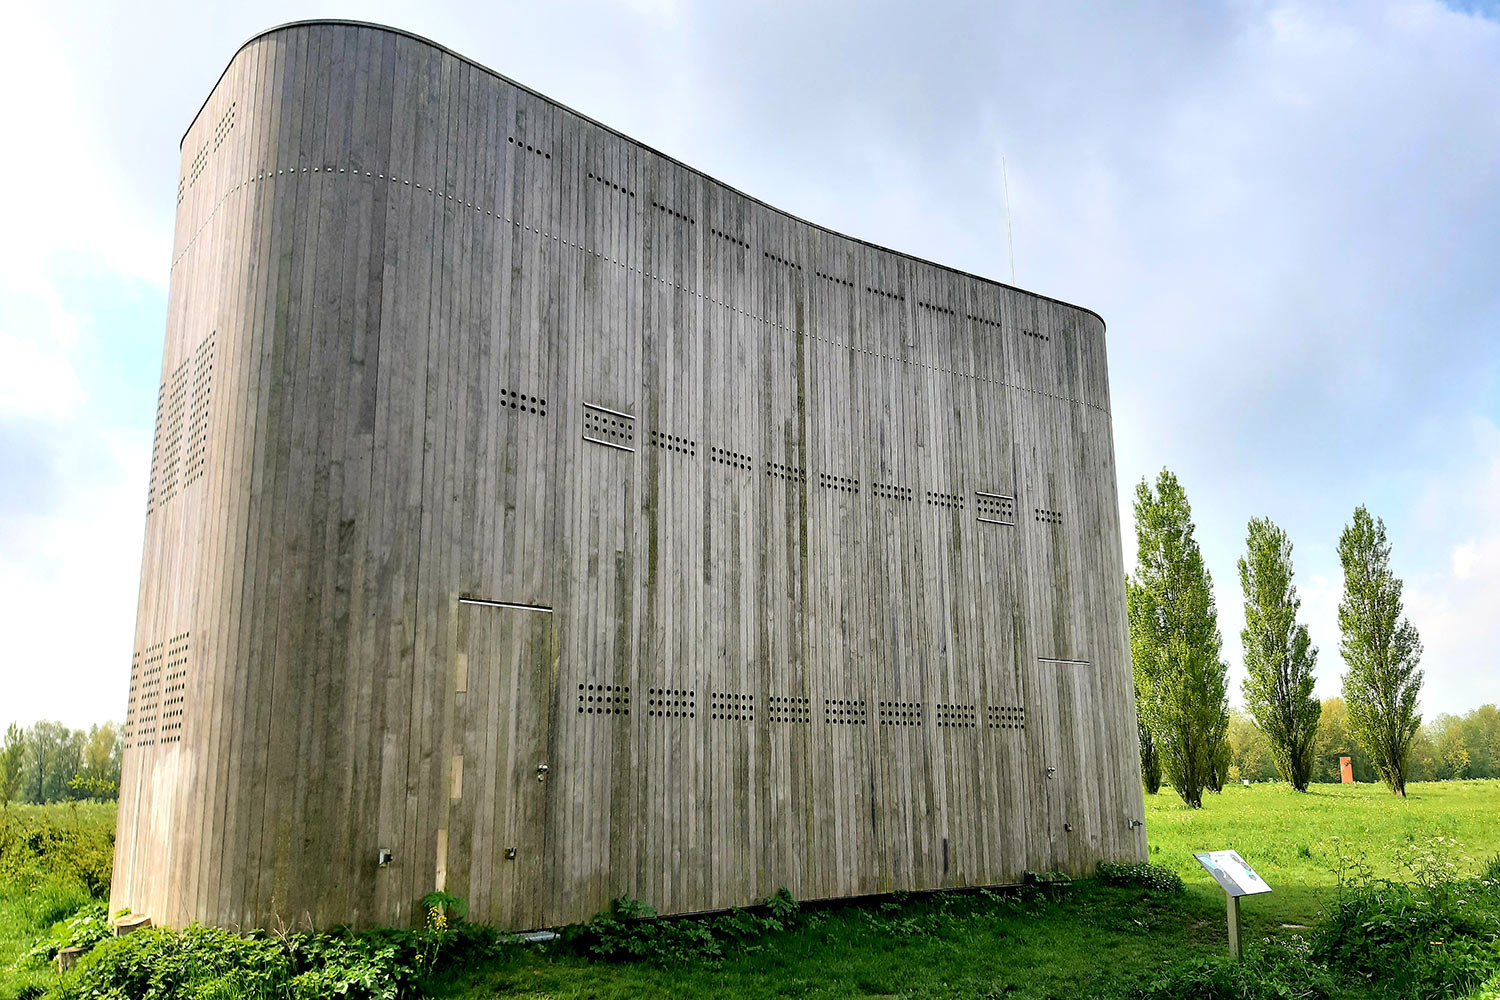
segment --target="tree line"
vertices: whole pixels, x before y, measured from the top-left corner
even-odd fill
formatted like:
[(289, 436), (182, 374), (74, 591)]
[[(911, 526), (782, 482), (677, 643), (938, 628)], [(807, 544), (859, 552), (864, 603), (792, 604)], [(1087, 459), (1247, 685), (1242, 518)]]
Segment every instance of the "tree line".
[(27, 728), (11, 723), (0, 745), (0, 805), (7, 808), (12, 802), (36, 804), (82, 799), (114, 799), (118, 797), (123, 745), (116, 723), (110, 722), (75, 730), (55, 721), (43, 720)]
[[(1420, 726), (1408, 754), (1408, 780), (1417, 781), (1500, 778), (1500, 709), (1490, 703), (1461, 716), (1441, 714)], [(1350, 757), (1355, 781), (1371, 782), (1379, 779), (1367, 753), (1348, 734), (1346, 705), (1341, 697), (1323, 699), (1315, 738), (1311, 778), (1312, 782), (1340, 782), (1340, 757)], [(1266, 781), (1279, 779), (1268, 740), (1248, 712), (1232, 710), (1228, 729), (1231, 763), (1228, 771), (1230, 780)]]
[(1429, 774), (1412, 768), (1430, 758), (1412, 752), (1447, 737), (1449, 724), (1424, 730), (1416, 706), (1422, 683), (1420, 638), (1403, 611), (1402, 584), (1390, 569), (1391, 548), (1383, 521), (1359, 505), (1340, 535), (1338, 549), (1345, 582), (1339, 609), (1344, 698), (1321, 703), (1312, 695), (1318, 651), (1298, 617), (1301, 604), (1293, 579), (1293, 546), (1285, 531), (1268, 518), (1252, 518), (1247, 525), (1245, 552), (1237, 564), (1246, 621), (1240, 636), (1246, 675), (1241, 689), (1248, 710), (1237, 717), (1229, 708), (1227, 672), (1211, 577), (1203, 562), (1186, 493), (1175, 475), (1163, 468), (1154, 486), (1144, 478), (1137, 487), (1134, 508), (1138, 550), (1136, 571), (1126, 579), (1127, 606), (1137, 705), (1141, 772), (1147, 791), (1155, 795), (1164, 780), (1192, 807), (1201, 807), (1203, 794), (1245, 776), (1253, 754), (1257, 775), (1267, 770), (1302, 792), (1314, 780), (1329, 780), (1326, 756), (1337, 743), (1343, 756), (1357, 756), (1367, 780), (1377, 778), (1403, 797), (1407, 782)]

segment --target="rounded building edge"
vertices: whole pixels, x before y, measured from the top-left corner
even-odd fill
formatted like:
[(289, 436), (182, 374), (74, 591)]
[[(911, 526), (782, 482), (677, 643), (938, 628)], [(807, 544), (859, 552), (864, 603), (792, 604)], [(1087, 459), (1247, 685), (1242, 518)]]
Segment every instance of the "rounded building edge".
[(464, 63), (528, 94), (669, 162), (761, 207), (820, 232), (916, 263), (940, 268), (951, 273), (1079, 311), (1096, 319), (1102, 336), (1108, 328), (1103, 316), (1091, 308), (918, 256), (836, 230), (773, 205), (673, 156), (637, 139), (451, 48), (418, 33), (390, 25), (354, 19), (326, 18), (309, 18), (285, 22), (259, 31), (245, 39), (235, 51), (184, 132), (180, 144), (184, 143), (237, 58), (250, 45), (277, 32), (316, 27), (342, 27), (383, 31), (418, 42)]

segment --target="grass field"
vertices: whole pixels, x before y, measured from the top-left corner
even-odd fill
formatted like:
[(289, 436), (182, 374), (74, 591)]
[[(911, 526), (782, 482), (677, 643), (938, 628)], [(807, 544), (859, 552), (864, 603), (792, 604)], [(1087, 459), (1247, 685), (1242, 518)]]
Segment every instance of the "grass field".
[[(732, 996), (745, 998), (898, 996), (903, 997), (1128, 998), (1169, 962), (1195, 952), (1218, 953), (1227, 948), (1223, 893), (1192, 857), (1195, 850), (1235, 848), (1273, 885), (1273, 893), (1244, 901), (1243, 922), (1247, 937), (1287, 936), (1314, 922), (1336, 887), (1339, 852), (1364, 858), (1378, 871), (1395, 872), (1401, 849), (1440, 837), (1456, 840), (1450, 855), (1469, 873), (1500, 850), (1500, 780), (1414, 784), (1403, 802), (1376, 785), (1318, 786), (1302, 795), (1283, 785), (1236, 786), (1206, 797), (1203, 810), (1190, 810), (1171, 792), (1148, 798), (1147, 829), (1151, 861), (1179, 872), (1188, 888), (1181, 897), (1147, 899), (1089, 882), (1050, 900), (998, 905), (972, 898), (954, 904), (946, 920), (937, 916), (940, 900), (914, 900), (885, 920), (865, 907), (843, 906), (825, 910), (823, 924), (782, 935), (760, 952), (730, 957), (715, 968), (661, 969), (643, 965), (601, 965), (539, 951), (455, 977), (436, 993), (445, 997), (603, 998)], [(930, 922), (933, 933), (903, 933), (901, 921)]]
[[(1223, 894), (1191, 857), (1195, 850), (1235, 847), (1275, 888), (1274, 893), (1244, 901), (1246, 938), (1294, 938), (1300, 925), (1314, 924), (1336, 890), (1339, 856), (1362, 858), (1378, 871), (1396, 872), (1403, 853), (1435, 844), (1467, 874), (1500, 851), (1500, 781), (1415, 784), (1404, 802), (1373, 786), (1317, 786), (1304, 796), (1277, 785), (1237, 786), (1206, 798), (1203, 810), (1188, 810), (1169, 792), (1147, 801), (1151, 861), (1181, 874), (1187, 891), (1176, 895), (1152, 895), (1091, 880), (1028, 894), (955, 894), (804, 908), (795, 928), (753, 939), (713, 963), (696, 960), (669, 967), (643, 962), (607, 963), (586, 960), (555, 946), (516, 948), (430, 983), (431, 995), (458, 1000), (485, 998), (798, 997), (1134, 998), (1172, 963), (1226, 949)], [(24, 884), (0, 879), (0, 1000), (29, 983), (44, 985), (53, 980), (44, 970), (9, 968), (45, 928), (38, 922), (68, 904), (66, 879)], [(1326, 995), (1353, 1000), (1392, 996), (1346, 986)]]

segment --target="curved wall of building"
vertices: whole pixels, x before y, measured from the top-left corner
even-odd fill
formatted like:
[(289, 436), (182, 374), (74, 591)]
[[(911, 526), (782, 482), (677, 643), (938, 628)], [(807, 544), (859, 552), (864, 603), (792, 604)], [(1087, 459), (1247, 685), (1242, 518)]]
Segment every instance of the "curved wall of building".
[(784, 886), (802, 898), (1019, 881), (1025, 870), (1089, 871), (1098, 860), (1145, 856), (1103, 325), (1093, 313), (843, 237), (776, 211), (427, 41), (376, 26), (323, 21), (272, 29), (239, 50), (185, 138), (166, 345), (151, 480), (112, 904), (173, 924), (403, 923), (435, 886), (468, 898), (472, 917), (519, 929), (583, 919), (624, 893), (672, 913), (744, 904)]

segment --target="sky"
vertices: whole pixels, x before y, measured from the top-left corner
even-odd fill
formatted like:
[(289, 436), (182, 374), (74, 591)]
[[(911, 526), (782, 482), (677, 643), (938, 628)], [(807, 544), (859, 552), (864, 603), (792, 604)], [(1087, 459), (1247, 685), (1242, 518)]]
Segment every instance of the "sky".
[(11, 6), (0, 51), (0, 237), (0, 722), (55, 718), (77, 727), (125, 715), (182, 133), (242, 41), (273, 24), (314, 16), (387, 22), (428, 37), (778, 207), (856, 237), (1008, 281), (1006, 182), (1018, 286), (1090, 307), (1106, 318), (1126, 566), (1134, 565), (1134, 484), (1168, 466), (1185, 484), (1216, 593), (1233, 700), (1239, 701), (1242, 602), (1236, 567), (1250, 516), (1269, 516), (1289, 531), (1323, 697), (1340, 691), (1338, 534), (1361, 502), (1386, 521), (1409, 615), (1425, 643), (1423, 713), (1459, 713), (1500, 698), (1500, 106), (1500, 7), (1418, 1), (1360, 2), (926, 3), (497, 2), (81, 3)]

